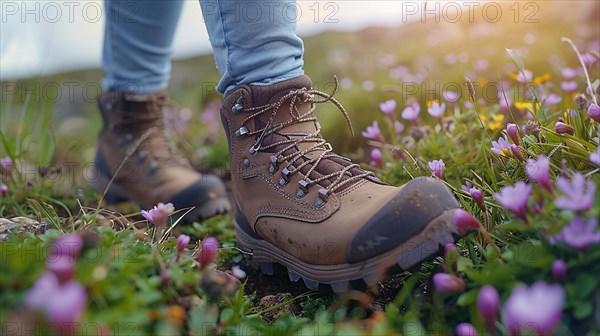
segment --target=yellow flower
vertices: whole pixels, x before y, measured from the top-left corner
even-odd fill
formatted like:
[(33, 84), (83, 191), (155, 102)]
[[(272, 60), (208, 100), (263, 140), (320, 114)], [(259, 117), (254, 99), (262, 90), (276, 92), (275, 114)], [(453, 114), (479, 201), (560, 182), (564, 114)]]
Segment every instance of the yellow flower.
[(533, 80), (534, 83), (539, 85), (540, 84), (544, 83), (550, 80), (551, 79), (551, 75), (548, 73), (546, 73), (540, 76), (535, 77)]
[(483, 115), (478, 116), (480, 117), (481, 121), (485, 122), (489, 121), (488, 120), (487, 116)]
[(501, 122), (505, 119), (505, 115), (503, 114), (493, 114), (492, 116), (493, 120), (497, 122)]
[(493, 122), (488, 124), (488, 128), (492, 131), (495, 131), (502, 128), (503, 127), (503, 123), (501, 122)]

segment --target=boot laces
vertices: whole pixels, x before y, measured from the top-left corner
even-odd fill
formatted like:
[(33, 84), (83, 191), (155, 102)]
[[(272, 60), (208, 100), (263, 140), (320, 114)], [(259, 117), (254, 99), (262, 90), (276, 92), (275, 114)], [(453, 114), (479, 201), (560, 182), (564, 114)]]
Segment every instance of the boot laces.
[[(362, 170), (359, 165), (347, 158), (334, 153), (332, 147), (320, 134), (320, 125), (313, 113), (316, 108), (316, 104), (331, 102), (336, 106), (343, 115), (354, 137), (354, 133), (348, 113), (339, 101), (333, 97), (338, 90), (338, 78), (334, 76), (335, 86), (331, 94), (312, 89), (303, 88), (292, 90), (283, 96), (276, 102), (260, 106), (243, 109), (247, 112), (254, 112), (243, 121), (242, 126), (261, 115), (271, 112), (266, 126), (246, 133), (251, 136), (259, 134), (256, 141), (249, 151), (251, 154), (260, 151), (266, 151), (275, 147), (282, 146), (271, 158), (272, 164), (279, 166), (284, 160), (291, 163), (284, 169), (285, 175), (289, 177), (299, 171), (307, 165), (309, 169), (305, 174), (303, 188), (307, 188), (325, 180), (333, 179), (332, 183), (326, 188), (320, 188), (319, 193), (323, 200), (332, 192), (347, 184), (369, 176), (376, 176), (373, 172)], [(321, 161), (330, 158), (341, 159), (349, 163), (341, 170), (312, 179), (308, 177), (316, 170)], [(287, 126), (307, 122), (315, 122), (317, 131), (307, 134), (294, 132), (290, 133), (278, 132), (284, 130)], [(285, 102), (289, 102), (289, 109), (290, 119), (280, 123), (274, 123), (275, 117)], [(266, 137), (276, 132), (287, 137), (287, 139), (268, 144), (263, 146), (263, 142)], [(304, 104), (311, 103), (311, 109), (301, 114), (298, 110), (297, 104)], [(310, 143), (311, 145), (301, 150), (299, 143)], [(292, 164), (299, 160), (303, 163), (293, 168)], [(312, 157), (306, 155), (312, 152), (317, 152), (318, 156)], [(352, 173), (354, 168), (359, 168), (359, 173)], [(283, 155), (291, 149), (290, 153)]]

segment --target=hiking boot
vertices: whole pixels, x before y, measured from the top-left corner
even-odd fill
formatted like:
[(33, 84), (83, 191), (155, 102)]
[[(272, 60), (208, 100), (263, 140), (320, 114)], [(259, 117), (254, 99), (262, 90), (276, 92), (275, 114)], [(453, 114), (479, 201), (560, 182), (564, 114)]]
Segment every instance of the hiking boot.
[(231, 210), (224, 185), (217, 176), (203, 175), (194, 170), (188, 161), (178, 155), (165, 136), (163, 112), (167, 96), (162, 92), (145, 96), (135, 96), (122, 92), (111, 91), (98, 97), (98, 104), (103, 120), (103, 127), (99, 135), (97, 152), (95, 162), (99, 175), (94, 177), (92, 183), (101, 194), (109, 187), (104, 198), (108, 203), (113, 203), (132, 200), (140, 204), (142, 208), (149, 209), (160, 202), (171, 202), (176, 209), (195, 208), (185, 216), (185, 220), (190, 220), (207, 218)]
[(302, 279), (308, 288), (318, 289), (320, 284), (328, 284), (337, 292), (347, 291), (350, 282), (361, 279), (369, 286), (382, 279), (386, 272), (396, 270), (395, 266), (405, 270), (430, 257), (438, 254), (441, 246), (454, 241), (459, 233), (453, 222), (453, 214), (459, 205), (453, 195), (440, 180), (429, 178), (418, 178), (400, 187), (389, 186), (377, 179), (373, 173), (332, 152), (332, 147), (320, 136), (320, 126), (313, 114), (316, 104), (331, 102), (341, 110), (349, 123), (348, 116), (341, 104), (330, 95), (311, 89), (311, 79), (305, 75), (269, 86), (244, 85), (237, 88), (224, 99), (221, 115), (229, 142), (235, 211), (235, 226), (239, 247), (253, 254), (250, 262), (260, 267), (263, 272), (273, 274), (273, 262), (286, 266), (291, 281)]

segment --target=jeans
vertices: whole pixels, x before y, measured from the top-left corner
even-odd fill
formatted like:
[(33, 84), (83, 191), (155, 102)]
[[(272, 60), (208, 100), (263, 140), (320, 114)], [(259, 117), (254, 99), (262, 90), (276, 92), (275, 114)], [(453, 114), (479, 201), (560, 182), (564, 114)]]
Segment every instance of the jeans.
[[(225, 0), (201, 0), (200, 4), (217, 66), (221, 76), (216, 88), (218, 92), (226, 95), (240, 84), (268, 85), (281, 81), (303, 75), (303, 42), (295, 33), (296, 23), (296, 5), (294, 0), (263, 1)], [(104, 90), (126, 90), (138, 94), (147, 94), (166, 89), (170, 76), (170, 58), (175, 31), (184, 0), (105, 0), (105, 9), (106, 17), (103, 54), (103, 69), (105, 73), (102, 83)]]

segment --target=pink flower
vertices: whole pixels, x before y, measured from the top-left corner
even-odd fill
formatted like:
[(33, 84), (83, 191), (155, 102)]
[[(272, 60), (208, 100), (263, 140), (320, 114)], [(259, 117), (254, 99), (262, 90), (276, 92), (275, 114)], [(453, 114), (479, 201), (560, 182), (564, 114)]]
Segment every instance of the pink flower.
[(49, 322), (57, 325), (60, 330), (60, 334), (73, 334), (73, 329), (80, 320), (87, 303), (87, 294), (85, 288), (75, 281), (70, 281), (61, 285), (55, 275), (50, 272), (46, 272), (39, 277), (34, 285), (25, 295), (25, 303), (28, 307), (41, 310), (46, 316)]
[(3, 198), (4, 197), (8, 194), (8, 186), (2, 183), (0, 183), (0, 194)]
[(219, 244), (217, 239), (213, 237), (207, 237), (202, 243), (202, 247), (197, 259), (201, 266), (201, 270), (205, 268), (214, 260), (219, 247)]
[(556, 200), (555, 203), (557, 207), (564, 210), (579, 211), (588, 211), (593, 205), (596, 187), (591, 179), (587, 179), (587, 183), (583, 175), (579, 171), (573, 175), (571, 182), (566, 177), (562, 176), (558, 177), (556, 185), (564, 194)]
[(3, 172), (10, 172), (13, 170), (14, 166), (12, 159), (8, 156), (6, 156), (0, 160), (0, 165), (2, 169)]
[(443, 96), (446, 101), (452, 103), (454, 103), (458, 101), (460, 97), (460, 93), (458, 92), (453, 91), (449, 90), (447, 90), (443, 92)]
[(478, 295), (477, 302), (477, 307), (479, 314), (487, 324), (492, 324), (498, 319), (500, 307), (500, 299), (499, 295), (497, 291), (494, 287), (489, 285), (483, 286)]
[(445, 293), (458, 293), (463, 292), (465, 288), (465, 284), (463, 280), (453, 275), (445, 273), (436, 273), (433, 277), (433, 281), (435, 288), (438, 292)]
[(597, 166), (600, 167), (600, 147), (598, 147), (595, 152), (591, 152), (589, 158), (590, 162), (591, 162)]
[(374, 121), (372, 125), (367, 127), (366, 130), (361, 133), (365, 138), (377, 141), (382, 141), (381, 132), (377, 121)]
[(562, 97), (559, 95), (554, 93), (550, 93), (545, 99), (545, 103), (547, 107), (550, 107), (559, 103), (562, 101)]
[(475, 328), (471, 323), (469, 323), (463, 322), (465, 323), (461, 323), (456, 326), (456, 335), (459, 336), (478, 336), (477, 330)]
[(190, 237), (184, 234), (182, 234), (177, 237), (177, 250), (180, 252), (184, 251), (185, 247), (190, 243)]
[(560, 70), (563, 77), (567, 80), (569, 80), (575, 78), (577, 74), (577, 72), (575, 69), (571, 68), (563, 68)]
[(573, 135), (574, 133), (574, 128), (570, 125), (563, 122), (558, 121), (557, 123), (556, 121), (554, 128), (557, 133), (562, 134), (568, 134)]
[(445, 163), (440, 159), (441, 160), (436, 160), (430, 161), (427, 166), (431, 169), (435, 176), (441, 179), (443, 178), (443, 174), (445, 166)]
[(507, 137), (503, 136), (498, 139), (498, 141), (492, 141), (492, 152), (496, 153), (503, 156), (507, 156), (510, 151), (510, 142), (509, 142)]
[(600, 243), (600, 231), (597, 230), (597, 219), (593, 217), (586, 222), (582, 217), (576, 216), (571, 222), (571, 223), (564, 227), (560, 233), (549, 238), (550, 243), (553, 244), (560, 241), (564, 242), (568, 245), (579, 250), (584, 250), (591, 245)]
[(397, 136), (398, 136), (404, 131), (405, 127), (402, 123), (398, 121), (394, 121), (394, 129)]
[(521, 149), (516, 145), (515, 144), (511, 144), (510, 146), (510, 150), (515, 158), (522, 162), (526, 161), (525, 160), (522, 153)]
[(476, 203), (477, 205), (483, 209), (485, 207), (484, 202), (484, 198), (482, 190), (478, 188), (474, 187), (473, 187), (468, 190), (470, 195)]
[(409, 106), (405, 107), (405, 108), (401, 114), (402, 118), (406, 120), (412, 121), (416, 121), (419, 115), (420, 111), (420, 106), (416, 101)]
[(397, 106), (397, 102), (393, 99), (389, 99), (391, 100), (388, 100), (379, 104), (379, 109), (387, 115), (392, 115), (394, 112)]
[(506, 127), (507, 134), (516, 145), (519, 145), (519, 132), (518, 127), (516, 124), (512, 123), (508, 123)]
[(550, 335), (556, 325), (561, 319), (565, 293), (563, 288), (558, 284), (550, 285), (542, 281), (538, 281), (529, 288), (522, 285), (516, 286), (512, 291), (503, 308), (503, 320), (504, 324), (512, 335), (519, 335), (523, 329), (531, 331), (536, 335)]
[(444, 246), (444, 253), (446, 256), (449, 252), (454, 250), (458, 248), (457, 247), (454, 243), (449, 243)]
[(549, 171), (550, 167), (550, 162), (548, 158), (544, 155), (539, 155), (537, 160), (529, 159), (525, 168), (529, 179), (537, 183), (543, 188), (550, 192), (553, 192), (553, 188)]
[(373, 148), (370, 154), (371, 160), (370, 164), (371, 166), (379, 168), (383, 167), (383, 165), (382, 152), (377, 148)]
[(457, 209), (454, 214), (453, 219), (454, 223), (458, 229), (459, 235), (464, 235), (471, 232), (479, 229), (480, 225), (479, 221), (473, 216), (469, 213), (462, 209)]
[(600, 107), (594, 103), (592, 103), (588, 108), (587, 112), (587, 116), (592, 119), (599, 123), (600, 123)]
[(175, 210), (172, 203), (163, 204), (165, 203), (160, 203), (152, 209), (148, 211), (144, 210), (141, 211), (142, 215), (150, 222), (159, 227), (163, 227), (167, 224), (169, 217)]
[(528, 203), (531, 193), (531, 186), (519, 181), (513, 186), (506, 186), (501, 189), (500, 192), (495, 194), (496, 199), (500, 205), (516, 214), (520, 218), (525, 221), (526, 217)]
[(56, 255), (54, 256), (49, 256), (49, 257), (46, 263), (46, 266), (48, 270), (54, 273), (61, 283), (64, 283), (68, 281), (72, 280), (75, 272), (75, 267), (74, 258), (68, 255)]
[(435, 118), (439, 118), (444, 114), (446, 106), (445, 103), (441, 103), (441, 104), (437, 102), (434, 102), (430, 105), (432, 106), (428, 108), (428, 113)]
[(50, 251), (51, 256), (62, 256), (60, 255), (68, 256), (72, 258), (76, 258), (80, 253), (83, 248), (84, 242), (83, 238), (80, 234), (70, 233), (69, 234), (65, 234), (56, 239), (52, 245), (51, 252)]
[(588, 67), (588, 68), (597, 61), (597, 57), (594, 55), (590, 53), (586, 53), (582, 55), (582, 59), (586, 67)]
[(566, 92), (573, 92), (577, 89), (578, 85), (576, 81), (562, 81), (560, 85), (561, 89)]
[(555, 259), (552, 264), (551, 270), (552, 274), (554, 280), (558, 282), (563, 282), (566, 276), (567, 272), (567, 266), (565, 262), (563, 260), (559, 259)]
[(533, 77), (533, 73), (530, 71), (526, 69), (519, 71), (519, 72), (516, 79), (519, 83), (526, 83), (531, 81)]

